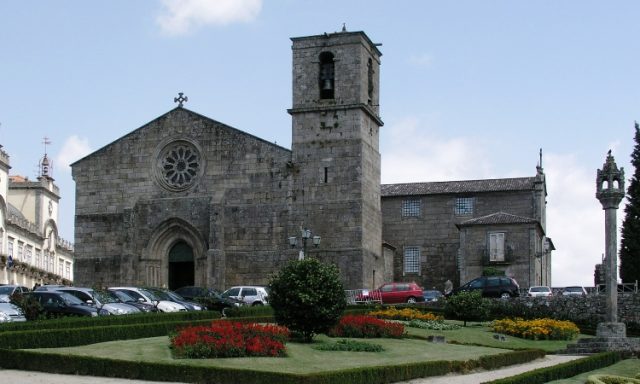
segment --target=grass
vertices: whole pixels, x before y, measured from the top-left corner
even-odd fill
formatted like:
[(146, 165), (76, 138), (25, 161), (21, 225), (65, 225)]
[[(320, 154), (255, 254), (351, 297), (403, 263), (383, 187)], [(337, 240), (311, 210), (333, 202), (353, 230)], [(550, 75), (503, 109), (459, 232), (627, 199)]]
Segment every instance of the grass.
[(598, 374), (607, 374), (634, 378), (638, 374), (640, 374), (640, 360), (636, 359), (627, 359), (610, 366), (597, 370), (581, 374), (568, 379), (552, 381), (546, 384), (584, 384), (586, 381), (588, 376)]
[(291, 342), (287, 343), (288, 356), (284, 358), (256, 357), (209, 359), (175, 359), (171, 356), (168, 337), (158, 337), (143, 339), (115, 341), (74, 347), (37, 349), (39, 351), (54, 352), (63, 354), (91, 356), (137, 361), (168, 362), (176, 364), (199, 366), (204, 365), (240, 369), (247, 369), (293, 373), (302, 373), (332, 371), (357, 367), (404, 364), (410, 362), (445, 360), (463, 360), (474, 359), (480, 356), (504, 353), (501, 349), (477, 346), (467, 346), (451, 344), (436, 344), (416, 339), (375, 339), (375, 343), (383, 346), (385, 351), (373, 354), (362, 352), (322, 351), (311, 348), (315, 344), (334, 341), (326, 336), (319, 335), (314, 344), (304, 344)]
[[(532, 348), (544, 350), (549, 353), (553, 353), (566, 348), (567, 344), (575, 341), (577, 338), (573, 340), (529, 340), (506, 335), (504, 342), (493, 338), (494, 334), (488, 326), (483, 323), (467, 323), (467, 327), (461, 327), (456, 330), (439, 331), (405, 327), (409, 335), (424, 338), (430, 335), (440, 335), (444, 336), (447, 342), (452, 342), (470, 345), (478, 345), (496, 348), (511, 349), (511, 350)], [(593, 337), (587, 335), (579, 335), (579, 338)], [(453, 321), (446, 321), (452, 323), (457, 323)], [(462, 326), (462, 321), (458, 323)]]

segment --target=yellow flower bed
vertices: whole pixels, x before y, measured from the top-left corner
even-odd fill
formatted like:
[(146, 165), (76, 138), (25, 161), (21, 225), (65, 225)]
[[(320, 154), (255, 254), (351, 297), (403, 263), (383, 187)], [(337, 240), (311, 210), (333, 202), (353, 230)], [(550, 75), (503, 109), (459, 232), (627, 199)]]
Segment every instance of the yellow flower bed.
[(502, 333), (524, 338), (536, 340), (544, 339), (549, 340), (570, 340), (580, 333), (579, 329), (572, 321), (565, 321), (555, 320), (547, 318), (528, 320), (517, 318), (515, 319), (508, 319), (496, 320), (492, 322), (492, 328), (494, 332)]
[(412, 308), (408, 308), (398, 309), (394, 307), (390, 307), (383, 310), (370, 311), (367, 315), (373, 316), (378, 318), (398, 320), (404, 320), (408, 321), (412, 320), (433, 321), (439, 321), (443, 320), (443, 317), (432, 313), (425, 313), (418, 310)]

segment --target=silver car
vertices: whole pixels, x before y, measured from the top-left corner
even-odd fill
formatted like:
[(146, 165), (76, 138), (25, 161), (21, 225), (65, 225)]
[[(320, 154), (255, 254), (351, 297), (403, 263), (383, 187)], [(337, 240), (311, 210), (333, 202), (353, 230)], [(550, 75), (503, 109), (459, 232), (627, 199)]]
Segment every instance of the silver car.
[(18, 322), (27, 321), (21, 309), (17, 306), (11, 303), (0, 302), (0, 323), (9, 322)]
[(222, 297), (228, 297), (240, 300), (244, 302), (245, 304), (254, 306), (261, 305), (268, 305), (268, 293), (265, 287), (261, 286), (236, 286), (230, 288), (222, 293)]

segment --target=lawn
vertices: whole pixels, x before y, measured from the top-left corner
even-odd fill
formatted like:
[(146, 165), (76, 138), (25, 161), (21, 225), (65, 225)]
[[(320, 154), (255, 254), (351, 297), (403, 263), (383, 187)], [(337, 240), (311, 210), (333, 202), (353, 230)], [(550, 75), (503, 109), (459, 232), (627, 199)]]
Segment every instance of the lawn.
[[(313, 344), (287, 343), (288, 356), (283, 358), (259, 357), (208, 359), (173, 359), (169, 351), (169, 337), (155, 337), (145, 339), (114, 341), (74, 347), (37, 349), (38, 351), (101, 357), (134, 361), (167, 362), (178, 364), (198, 366), (202, 365), (238, 369), (246, 369), (292, 373), (302, 373), (332, 371), (357, 367), (405, 364), (409, 362), (444, 360), (462, 360), (475, 359), (479, 356), (504, 353), (502, 349), (478, 346), (471, 346), (452, 344), (439, 344), (417, 339), (370, 339), (369, 342), (382, 345), (386, 349), (382, 352), (348, 352), (322, 351), (311, 348)], [(314, 344), (334, 341), (323, 335), (316, 337)]]
[[(533, 348), (543, 350), (549, 353), (553, 353), (566, 348), (567, 344), (575, 342), (579, 338), (588, 338), (593, 336), (584, 335), (580, 335), (573, 340), (538, 340), (538, 341), (519, 338), (512, 336), (506, 335), (503, 341), (494, 338), (494, 334), (486, 323), (467, 323), (467, 327), (462, 327), (456, 330), (439, 331), (405, 327), (409, 335), (420, 337), (426, 337), (430, 335), (440, 335), (444, 336), (447, 342), (452, 342), (470, 345), (477, 345), (514, 350), (519, 349), (529, 349)], [(462, 324), (462, 322), (450, 321), (446, 323), (451, 323)]]

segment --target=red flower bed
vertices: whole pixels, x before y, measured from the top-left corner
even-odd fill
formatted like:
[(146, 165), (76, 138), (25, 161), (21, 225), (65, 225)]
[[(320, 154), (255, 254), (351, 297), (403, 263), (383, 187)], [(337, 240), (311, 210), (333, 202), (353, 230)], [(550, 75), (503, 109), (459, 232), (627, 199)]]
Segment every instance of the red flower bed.
[(401, 338), (405, 335), (404, 325), (400, 323), (385, 321), (371, 316), (359, 315), (346, 315), (340, 320), (338, 324), (329, 331), (328, 335), (332, 337), (374, 338)]
[(214, 321), (208, 326), (196, 326), (184, 328), (171, 338), (171, 347), (175, 357), (194, 358), (237, 357), (248, 356), (285, 356), (285, 343), (289, 337), (289, 332), (288, 328), (272, 325), (263, 325), (252, 323), (244, 323), (224, 321)]

